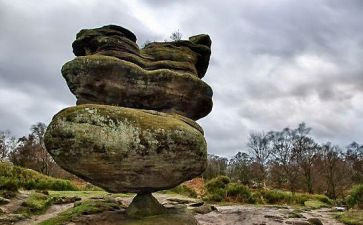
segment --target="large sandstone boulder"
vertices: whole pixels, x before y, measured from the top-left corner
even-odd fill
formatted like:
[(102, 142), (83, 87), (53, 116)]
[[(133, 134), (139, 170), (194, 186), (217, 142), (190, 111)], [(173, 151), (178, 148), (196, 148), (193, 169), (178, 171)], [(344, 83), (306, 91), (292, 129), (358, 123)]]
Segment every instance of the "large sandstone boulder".
[(154, 111), (134, 109), (103, 105), (89, 105), (88, 104), (65, 109), (55, 115), (45, 134), (45, 142), (47, 149), (57, 163), (66, 170), (82, 178), (111, 192), (127, 192), (146, 193), (171, 188), (202, 173), (206, 167), (207, 157), (206, 144), (201, 127), (192, 120), (175, 114), (168, 114)]
[(187, 73), (166, 69), (150, 70), (146, 70), (136, 64), (121, 60), (115, 57), (99, 55), (91, 55), (78, 57), (64, 65), (62, 69), (62, 73), (70, 89), (78, 99), (77, 104), (83, 104), (90, 103), (116, 105), (125, 107), (154, 110), (179, 114), (195, 120), (205, 116), (212, 110), (212, 89), (204, 82), (197, 77)]

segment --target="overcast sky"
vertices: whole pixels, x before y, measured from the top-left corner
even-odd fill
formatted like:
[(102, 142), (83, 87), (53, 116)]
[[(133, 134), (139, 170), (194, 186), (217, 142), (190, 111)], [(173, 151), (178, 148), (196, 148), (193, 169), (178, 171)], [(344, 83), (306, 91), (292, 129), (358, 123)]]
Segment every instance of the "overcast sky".
[(184, 38), (201, 33), (210, 34), (212, 41), (212, 57), (208, 71), (204, 79), (214, 90), (214, 107), (212, 113), (199, 121), (205, 131), (210, 153), (226, 156), (231, 156), (240, 151), (245, 151), (248, 133), (252, 131), (280, 130), (285, 127), (295, 128), (303, 120), (313, 129), (311, 134), (321, 142), (329, 141), (344, 146), (353, 141), (363, 143), (363, 0), (235, 0), (216, 1), (208, 0), (183, 0), (179, 1), (161, 0), (130, 1), (102, 0), (97, 1), (85, 0), (41, 0), (0, 0), (0, 130), (11, 130), (15, 136), (27, 135), (30, 125), (38, 121), (49, 123), (53, 115), (62, 109), (75, 104), (75, 98), (70, 92), (60, 72), (61, 67), (65, 62), (74, 58), (71, 46), (77, 32), (83, 28), (93, 28), (111, 24), (121, 25), (135, 33), (141, 46), (146, 40), (162, 41), (168, 38), (172, 32), (179, 29)]

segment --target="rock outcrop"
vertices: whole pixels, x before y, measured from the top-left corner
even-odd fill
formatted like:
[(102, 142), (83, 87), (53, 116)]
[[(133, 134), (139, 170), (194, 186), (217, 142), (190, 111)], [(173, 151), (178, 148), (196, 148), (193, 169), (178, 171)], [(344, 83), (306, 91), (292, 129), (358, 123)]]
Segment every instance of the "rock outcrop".
[(56, 115), (49, 126), (45, 137), (47, 149), (59, 165), (68, 171), (110, 192), (134, 192), (139, 193), (152, 192), (171, 188), (202, 173), (206, 167), (207, 150), (201, 127), (190, 119), (174, 114), (169, 114), (153, 111), (102, 105), (83, 105), (67, 108)]
[(212, 110), (212, 89), (200, 79), (205, 75), (209, 62), (211, 41), (208, 35), (199, 35), (191, 37), (190, 40), (183, 40), (172, 42), (158, 42), (150, 43), (140, 50), (137, 44), (135, 35), (123, 28), (111, 25), (95, 29), (83, 30), (77, 34), (77, 38), (73, 44), (73, 50), (77, 58), (65, 64), (62, 69), (62, 73), (71, 91), (77, 98), (77, 104), (84, 104), (89, 103), (114, 105), (134, 108), (155, 110), (165, 112), (177, 113), (196, 120), (207, 115)]
[[(133, 192), (138, 194), (128, 211), (132, 214), (145, 215), (162, 213), (159, 206), (153, 199), (151, 192), (170, 188), (199, 175), (205, 170), (207, 161), (207, 149), (202, 128), (194, 121), (207, 115), (212, 110), (212, 89), (200, 79), (205, 75), (209, 63), (211, 42), (209, 35), (197, 35), (185, 40), (170, 42), (159, 42), (149, 43), (141, 50), (136, 43), (136, 35), (124, 28), (112, 25), (94, 29), (81, 30), (73, 43), (73, 52), (77, 57), (63, 66), (62, 73), (71, 91), (77, 97), (77, 106), (67, 108), (55, 115), (46, 132), (45, 144), (48, 151), (62, 168), (110, 192)], [(144, 213), (139, 202), (147, 202), (153, 210)]]

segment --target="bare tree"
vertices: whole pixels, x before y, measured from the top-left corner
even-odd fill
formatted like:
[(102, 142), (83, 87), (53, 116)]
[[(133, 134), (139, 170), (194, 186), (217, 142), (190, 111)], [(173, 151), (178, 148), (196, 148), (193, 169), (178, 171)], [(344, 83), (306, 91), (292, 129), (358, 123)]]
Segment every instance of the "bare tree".
[(334, 199), (338, 196), (338, 186), (343, 186), (348, 175), (346, 172), (346, 166), (344, 161), (343, 161), (341, 149), (336, 145), (332, 145), (331, 143), (327, 143), (322, 146), (322, 156), (323, 161), (324, 175), (326, 179), (327, 185), (327, 196)]
[(252, 179), (251, 172), (251, 160), (250, 156), (246, 153), (238, 152), (229, 162), (228, 167), (229, 165), (229, 176), (233, 179), (243, 184), (248, 185), (250, 184)]
[(44, 144), (44, 136), (46, 129), (46, 125), (43, 123), (38, 123), (31, 126), (30, 131), (32, 132), (27, 136), (18, 139), (18, 144), (14, 151), (10, 155), (10, 159), (14, 164), (36, 170), (46, 175), (50, 175), (50, 171), (54, 163), (52, 158), (46, 150)]
[(306, 186), (306, 190), (310, 193), (313, 193), (313, 167), (316, 160), (317, 154), (320, 149), (320, 147), (312, 138), (307, 136), (312, 129), (307, 127), (305, 123), (301, 123), (296, 130), (295, 135), (294, 146), (294, 150), (297, 157), (296, 158), (299, 166), (302, 172)]
[(286, 128), (279, 132), (270, 132), (273, 147), (272, 150), (272, 155), (274, 159), (275, 163), (277, 163), (282, 169), (287, 180), (289, 188), (292, 193), (295, 193), (297, 188), (298, 182), (298, 173), (297, 156), (294, 150), (294, 143), (296, 132), (296, 130), (292, 130), (288, 128)]
[(357, 184), (362, 183), (363, 183), (363, 145), (360, 145), (356, 142), (352, 142), (351, 144), (347, 146), (347, 150), (345, 155), (345, 159), (348, 163), (352, 174), (351, 178), (353, 183)]
[(183, 33), (179, 32), (179, 28), (178, 30), (172, 33), (170, 37), (171, 40), (174, 41), (178, 41), (182, 39), (182, 34)]
[(249, 148), (251, 157), (254, 161), (258, 171), (256, 171), (255, 175), (257, 178), (259, 183), (260, 183), (265, 187), (265, 183), (267, 175), (267, 165), (271, 155), (271, 136), (270, 134), (266, 134), (262, 132), (254, 132), (249, 134), (248, 142), (247, 145)]
[(218, 155), (208, 154), (208, 164), (207, 168), (202, 175), (204, 179), (209, 179), (222, 175), (226, 175), (228, 163), (228, 159), (224, 157), (216, 156)]
[(16, 145), (16, 141), (15, 137), (11, 135), (10, 131), (0, 131), (0, 160), (4, 160), (8, 158), (9, 153), (14, 149)]

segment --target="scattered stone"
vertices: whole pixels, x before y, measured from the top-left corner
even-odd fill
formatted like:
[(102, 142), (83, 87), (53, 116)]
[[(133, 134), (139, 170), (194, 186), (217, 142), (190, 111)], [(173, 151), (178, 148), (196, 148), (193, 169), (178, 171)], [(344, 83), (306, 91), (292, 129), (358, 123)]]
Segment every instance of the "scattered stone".
[(10, 202), (10, 200), (6, 198), (2, 197), (0, 197), (0, 205), (5, 204), (11, 203)]
[(12, 224), (19, 221), (23, 220), (27, 218), (25, 215), (21, 214), (14, 214), (10, 213), (8, 214), (7, 214), (0, 216), (0, 224)]
[(189, 204), (188, 206), (191, 207), (198, 207), (203, 205), (205, 203), (203, 201), (199, 201), (199, 202)]
[(284, 223), (288, 224), (297, 225), (312, 225), (308, 222), (304, 221), (287, 221)]
[(192, 210), (194, 213), (201, 214), (205, 214), (209, 213), (213, 211), (217, 211), (217, 208), (215, 206), (207, 204), (205, 204), (203, 205), (198, 207), (192, 208)]
[(66, 204), (73, 203), (77, 201), (79, 201), (82, 199), (79, 197), (75, 197), (77, 196), (71, 197), (67, 197), (63, 196), (63, 197), (56, 198), (54, 201), (54, 204)]
[(195, 200), (186, 199), (176, 198), (168, 198), (167, 201), (172, 202), (179, 204), (190, 204), (195, 203)]
[(289, 212), (288, 214), (288, 218), (307, 218), (300, 213), (294, 212)]
[(333, 209), (336, 211), (341, 212), (346, 211), (346, 207), (334, 207)]
[(310, 224), (315, 225), (323, 225), (323, 224), (319, 218), (309, 218), (308, 221)]

